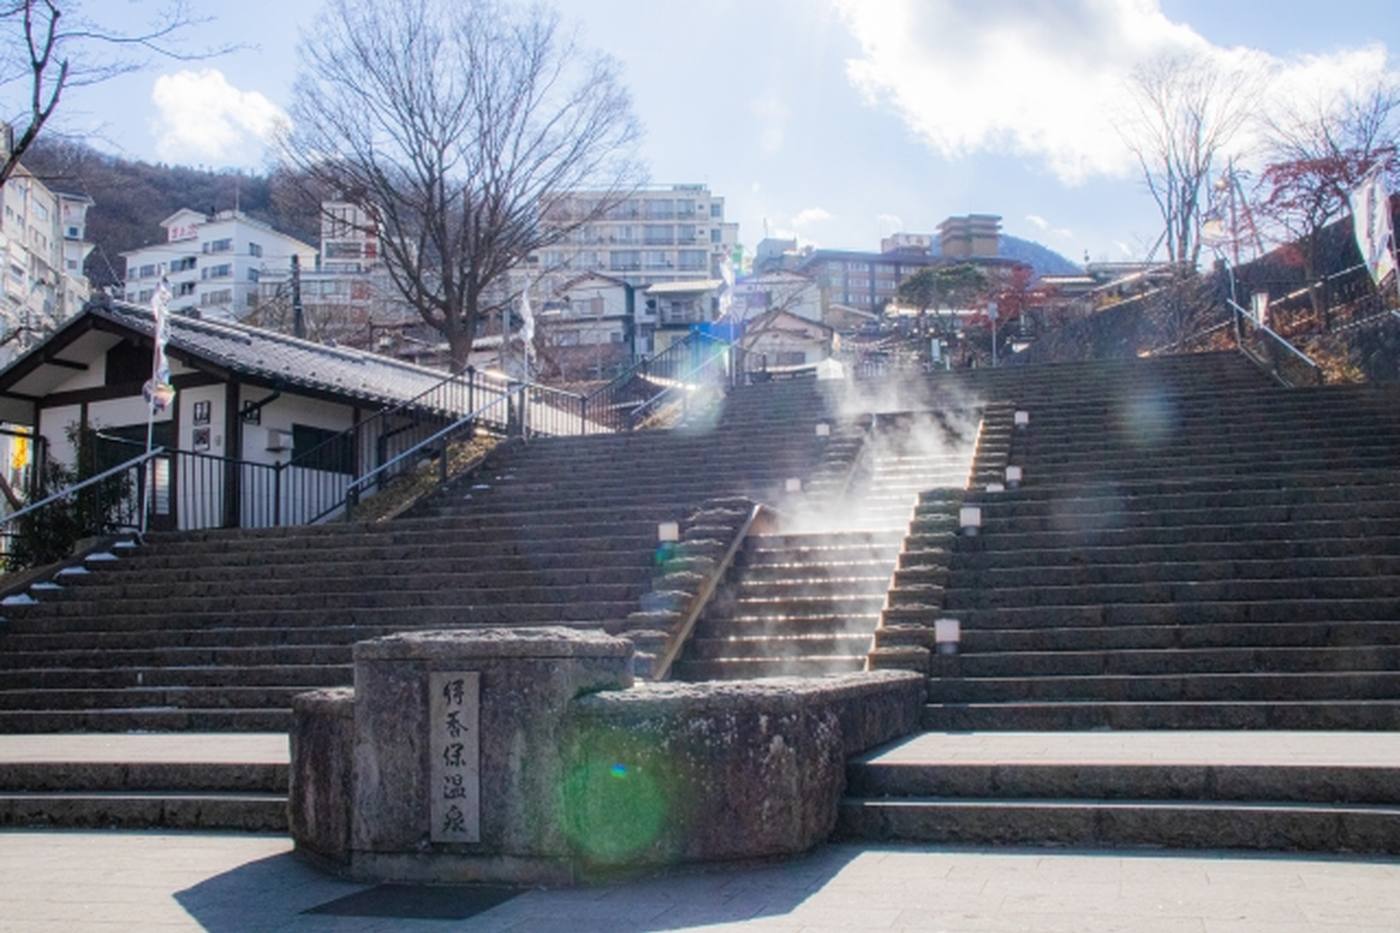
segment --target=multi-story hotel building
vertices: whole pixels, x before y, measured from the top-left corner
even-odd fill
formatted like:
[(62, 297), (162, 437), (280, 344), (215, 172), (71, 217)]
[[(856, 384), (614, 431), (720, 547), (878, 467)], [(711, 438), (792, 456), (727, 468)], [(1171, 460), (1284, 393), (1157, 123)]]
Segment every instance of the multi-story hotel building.
[(197, 310), (201, 316), (241, 320), (258, 307), (260, 277), (290, 269), (292, 255), (298, 256), (304, 268), (314, 268), (317, 249), (237, 210), (227, 210), (208, 215), (188, 208), (179, 210), (160, 223), (166, 232), (166, 241), (123, 253), (126, 263), (125, 299), (145, 306), (150, 300), (163, 274), (172, 289), (171, 309), (177, 311)]
[[(732, 256), (737, 244), (738, 225), (724, 219), (724, 198), (714, 195), (704, 184), (679, 184), (646, 187), (631, 193), (605, 211), (603, 215), (570, 231), (566, 237), (528, 258), (528, 270), (548, 291), (584, 272), (604, 273), (638, 287), (673, 282), (720, 278), (723, 259)], [(573, 192), (544, 215), (545, 225), (570, 225), (596, 211), (600, 199), (616, 197), (605, 192), (580, 190)]]

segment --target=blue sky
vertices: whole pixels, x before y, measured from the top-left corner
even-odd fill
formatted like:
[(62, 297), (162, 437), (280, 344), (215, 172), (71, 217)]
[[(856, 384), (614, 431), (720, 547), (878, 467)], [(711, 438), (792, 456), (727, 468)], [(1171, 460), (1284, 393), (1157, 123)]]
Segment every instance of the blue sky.
[[(1140, 257), (1158, 231), (1153, 205), (1135, 178), (1105, 115), (1116, 106), (1121, 77), (1136, 61), (1162, 50), (1192, 50), (1225, 57), (1251, 54), (1277, 72), (1271, 86), (1301, 93), (1400, 71), (1400, 30), (1391, 4), (1361, 0), (1333, 4), (1198, 0), (839, 0), (559, 0), (561, 11), (581, 27), (585, 42), (619, 58), (646, 131), (642, 154), (654, 182), (704, 182), (726, 197), (728, 218), (741, 222), (740, 239), (751, 249), (766, 229), (829, 247), (874, 248), (881, 234), (897, 229), (926, 233), (949, 213), (999, 212), (1007, 232), (1039, 240), (1074, 260)], [(75, 93), (65, 104), (61, 129), (99, 138), (128, 156), (193, 164), (263, 167), (268, 159), (260, 140), (270, 117), (287, 104), (296, 70), (296, 38), (320, 10), (318, 0), (244, 0), (237, 4), (194, 1), (215, 19), (191, 36), (192, 43), (238, 42), (248, 48), (198, 65), (160, 62), (143, 72)], [(134, 24), (159, 4), (133, 1), (89, 6)]]

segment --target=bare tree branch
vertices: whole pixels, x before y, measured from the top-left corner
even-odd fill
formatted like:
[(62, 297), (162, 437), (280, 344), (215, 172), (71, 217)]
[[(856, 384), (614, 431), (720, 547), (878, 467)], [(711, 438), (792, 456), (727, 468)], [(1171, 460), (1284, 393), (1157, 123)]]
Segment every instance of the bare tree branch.
[(192, 14), (185, 0), (179, 0), (162, 13), (162, 20), (145, 31), (131, 32), (111, 28), (82, 16), (80, 0), (13, 0), (0, 7), (0, 27), (12, 33), (0, 50), (0, 86), (25, 81), (28, 106), (14, 121), (20, 128), (0, 167), (0, 185), (9, 178), (27, 150), (51, 120), (65, 93), (72, 88), (92, 85), (144, 68), (153, 57), (182, 61), (202, 60), (234, 50), (232, 44), (186, 51), (175, 44), (192, 28), (210, 21)]
[[(301, 46), (304, 69), (297, 82), (289, 127), (280, 135), (282, 162), (304, 177), (362, 206), (372, 221), (363, 232), (378, 237), (390, 280), (406, 301), (449, 342), (454, 369), (464, 369), (479, 324), (491, 310), (510, 306), (513, 275), (537, 252), (597, 218), (633, 191), (643, 176), (633, 154), (640, 131), (614, 61), (582, 49), (562, 30), (557, 14), (540, 7), (521, 9), (491, 0), (330, 0), (325, 13)], [(582, 188), (599, 193), (582, 211), (570, 194)]]

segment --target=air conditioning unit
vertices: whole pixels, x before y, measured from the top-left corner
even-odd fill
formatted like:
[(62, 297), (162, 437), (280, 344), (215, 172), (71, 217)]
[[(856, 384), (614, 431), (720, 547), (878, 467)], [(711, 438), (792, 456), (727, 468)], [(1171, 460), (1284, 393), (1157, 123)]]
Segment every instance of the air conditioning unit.
[(293, 443), (292, 432), (280, 429), (268, 429), (267, 434), (266, 451), (271, 452), (285, 452), (291, 450)]

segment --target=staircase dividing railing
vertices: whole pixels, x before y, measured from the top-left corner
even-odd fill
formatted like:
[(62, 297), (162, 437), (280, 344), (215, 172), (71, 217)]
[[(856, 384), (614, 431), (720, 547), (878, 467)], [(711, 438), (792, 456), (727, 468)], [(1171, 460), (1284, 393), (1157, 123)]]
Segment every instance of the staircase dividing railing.
[(666, 404), (702, 388), (730, 383), (735, 373), (732, 344), (696, 330), (656, 355), (643, 358), (583, 400), (581, 418), (601, 431), (621, 432), (634, 430)]
[(166, 453), (161, 447), (135, 456), (0, 518), (0, 550), (4, 554), (4, 570), (13, 571), (61, 560), (69, 555), (74, 544), (85, 537), (142, 529), (149, 499), (159, 495), (159, 479), (153, 465)]
[(1238, 346), (1243, 353), (1282, 384), (1290, 387), (1322, 385), (1325, 381), (1321, 368), (1308, 356), (1266, 325), (1259, 321), (1247, 310), (1231, 299), (1226, 299), (1227, 305), (1232, 309)]

